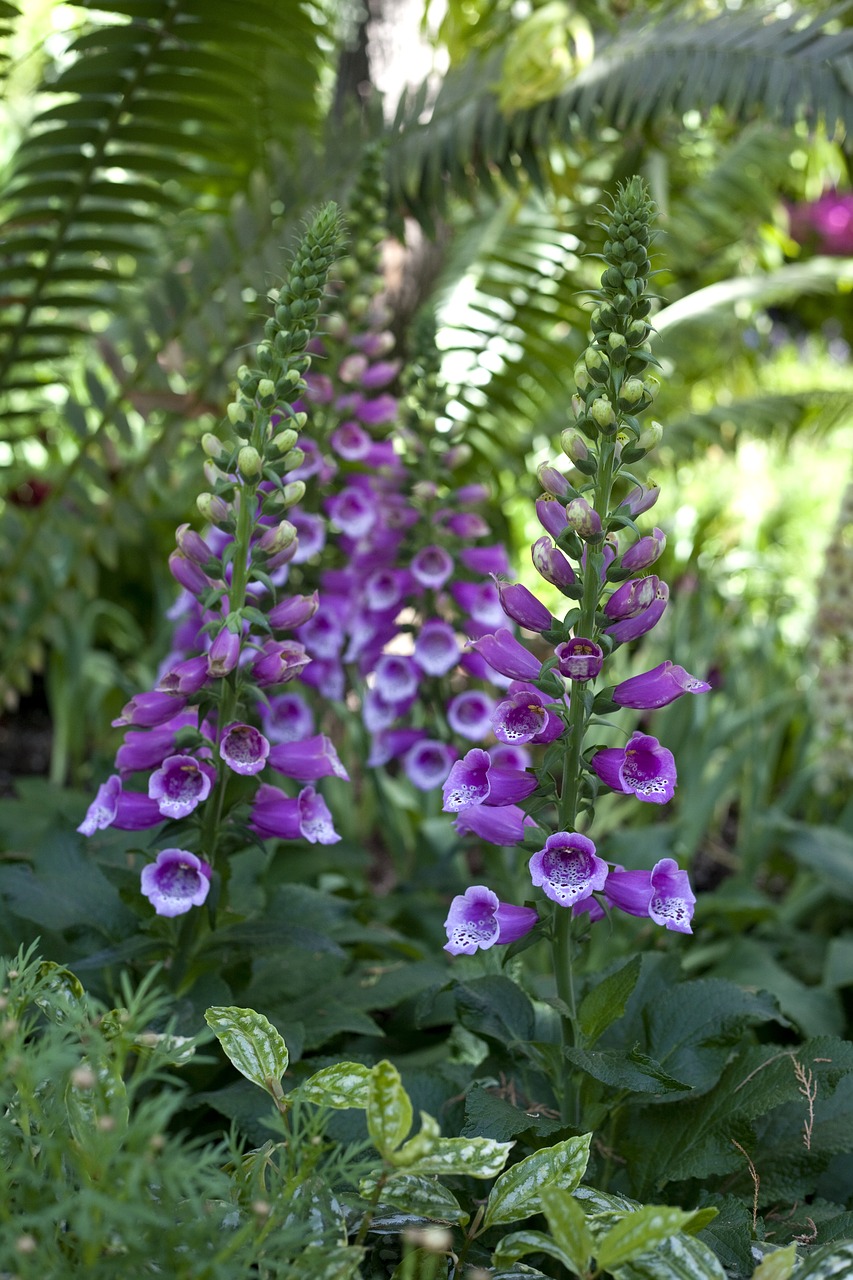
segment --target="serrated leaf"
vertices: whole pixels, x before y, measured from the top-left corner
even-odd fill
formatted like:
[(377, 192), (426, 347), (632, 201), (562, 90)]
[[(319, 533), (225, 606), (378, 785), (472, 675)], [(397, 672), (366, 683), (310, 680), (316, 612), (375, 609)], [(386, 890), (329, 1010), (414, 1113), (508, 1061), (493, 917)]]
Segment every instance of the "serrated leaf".
[(595, 1247), (593, 1237), (580, 1204), (571, 1194), (554, 1186), (542, 1188), (540, 1195), (542, 1205), (552, 1236), (560, 1247), (572, 1261), (572, 1268), (580, 1275), (586, 1274)]
[(513, 1143), (498, 1142), (491, 1138), (440, 1138), (430, 1152), (411, 1165), (407, 1171), (419, 1174), (463, 1175), (485, 1179), (495, 1177), (503, 1168)]
[(264, 1089), (277, 1099), (283, 1098), (280, 1080), (288, 1066), (289, 1056), (284, 1039), (266, 1017), (253, 1010), (234, 1007), (210, 1007), (204, 1013), (205, 1020), (218, 1039), (226, 1055), (237, 1070), (253, 1083)]
[(332, 1065), (315, 1073), (299, 1086), (297, 1092), (300, 1097), (315, 1104), (335, 1109), (366, 1108), (368, 1104), (370, 1068), (358, 1063), (346, 1062)]
[(370, 1136), (380, 1154), (388, 1160), (402, 1143), (408, 1134), (412, 1124), (413, 1112), (411, 1101), (404, 1088), (398, 1071), (388, 1060), (382, 1060), (371, 1069), (368, 1084), (367, 1107), (367, 1123)]
[(660, 1095), (672, 1092), (690, 1092), (691, 1086), (667, 1073), (657, 1061), (642, 1052), (636, 1047), (629, 1051), (619, 1049), (590, 1051), (572, 1047), (564, 1049), (564, 1054), (571, 1062), (596, 1079), (612, 1087), (636, 1092)]
[(753, 1274), (752, 1280), (790, 1280), (797, 1262), (796, 1246), (792, 1244), (784, 1248), (781, 1248), (765, 1256)]
[(499, 1177), (489, 1196), (484, 1219), (484, 1228), (500, 1224), (517, 1221), (533, 1215), (541, 1210), (541, 1190), (548, 1185), (572, 1192), (580, 1182), (587, 1167), (592, 1133), (579, 1137), (570, 1138), (554, 1146), (535, 1152), (513, 1166)]
[(634, 1213), (627, 1215), (608, 1232), (598, 1245), (597, 1260), (599, 1268), (606, 1270), (638, 1258), (681, 1230), (693, 1215), (688, 1211), (666, 1206), (645, 1205)]
[(542, 1232), (531, 1230), (522, 1230), (503, 1237), (499, 1242), (493, 1253), (493, 1261), (498, 1265), (508, 1265), (531, 1253), (544, 1253), (558, 1260), (570, 1271), (574, 1270), (571, 1258), (551, 1237)]
[(642, 956), (636, 955), (629, 962), (597, 984), (582, 1000), (579, 1010), (580, 1026), (590, 1046), (602, 1033), (624, 1013), (625, 1006), (637, 983), (642, 965)]

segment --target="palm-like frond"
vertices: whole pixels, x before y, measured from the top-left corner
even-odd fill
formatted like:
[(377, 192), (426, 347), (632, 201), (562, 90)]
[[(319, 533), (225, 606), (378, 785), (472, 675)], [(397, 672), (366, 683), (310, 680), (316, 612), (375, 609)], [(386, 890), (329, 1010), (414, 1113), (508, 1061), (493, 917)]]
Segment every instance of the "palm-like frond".
[(624, 25), (615, 35), (600, 39), (594, 59), (560, 95), (504, 118), (493, 89), (500, 76), (502, 53), (483, 60), (471, 60), (445, 78), (428, 121), (421, 123), (424, 96), (416, 94), (401, 103), (395, 124), (397, 139), (388, 163), (393, 193), (421, 216), (441, 203), (448, 188), (467, 196), (480, 187), (490, 192), (496, 173), (515, 183), (523, 173), (538, 181), (549, 144), (613, 126), (625, 132), (658, 128), (689, 110), (721, 106), (733, 119), (743, 122), (758, 116), (783, 124), (823, 122), (828, 130), (853, 127), (853, 30), (832, 28), (837, 14), (822, 14), (804, 24), (801, 12), (784, 18), (754, 10), (726, 13), (705, 22), (691, 16)]
[(6, 77), (8, 71), (9, 55), (3, 44), (12, 33), (15, 21), (21, 16), (19, 6), (6, 0), (0, 0), (0, 82)]
[[(37, 117), (32, 132), (17, 151), (4, 201), (5, 264), (0, 271), (0, 383), (10, 395), (5, 417), (27, 416), (33, 387), (55, 380), (74, 340), (89, 331), (93, 311), (113, 310), (117, 290), (152, 246), (152, 233), (165, 218), (177, 218), (188, 204), (215, 207), (244, 186), (250, 172), (265, 165), (270, 118), (295, 142), (297, 130), (317, 123), (318, 31), (307, 11), (295, 0), (115, 0), (109, 7), (115, 21), (86, 31), (70, 46), (70, 63), (49, 88), (57, 100)], [(279, 116), (269, 112), (274, 79), (282, 95)], [(85, 0), (87, 9), (105, 9), (100, 0)], [(265, 61), (271, 63), (268, 82), (258, 71)]]

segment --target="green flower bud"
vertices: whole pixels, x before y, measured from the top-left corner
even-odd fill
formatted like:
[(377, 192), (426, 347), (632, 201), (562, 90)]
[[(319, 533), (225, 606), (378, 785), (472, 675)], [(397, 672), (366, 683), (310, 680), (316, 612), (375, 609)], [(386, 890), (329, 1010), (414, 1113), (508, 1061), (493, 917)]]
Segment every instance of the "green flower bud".
[(251, 446), (244, 446), (239, 450), (237, 462), (240, 473), (247, 479), (255, 478), (261, 474), (263, 467), (262, 459), (257, 449)]
[(590, 376), (595, 383), (602, 384), (609, 380), (610, 372), (610, 365), (606, 356), (594, 347), (589, 347), (584, 354), (584, 362)]
[(259, 381), (258, 388), (258, 395), (261, 400), (270, 400), (275, 396), (276, 390), (275, 384), (270, 378), (264, 378)]
[(226, 452), (224, 445), (213, 433), (207, 432), (202, 436), (201, 445), (204, 452), (208, 457), (218, 461)]
[(616, 423), (616, 414), (608, 397), (603, 396), (595, 399), (589, 407), (589, 413), (596, 425), (605, 433), (609, 433)]
[(628, 344), (632, 347), (639, 347), (644, 343), (649, 333), (649, 325), (642, 320), (634, 320), (630, 325), (627, 332), (627, 338)]
[(630, 409), (640, 404), (646, 393), (646, 389), (642, 380), (636, 377), (630, 377), (623, 382), (620, 390), (618, 399), (620, 408)]
[(585, 461), (589, 454), (587, 444), (580, 432), (573, 428), (565, 428), (561, 434), (561, 447), (566, 456), (574, 462)]
[(292, 420), (295, 426), (298, 430), (302, 430), (306, 426), (308, 419), (308, 415), (303, 410), (293, 415)]
[(293, 506), (300, 502), (304, 496), (306, 489), (306, 485), (301, 479), (287, 483), (284, 487), (279, 496), (280, 505), (286, 508)]
[(302, 465), (305, 459), (305, 451), (299, 448), (292, 448), (286, 453), (281, 462), (282, 470), (286, 472), (297, 468)]
[(592, 384), (586, 365), (583, 360), (579, 360), (574, 367), (574, 378), (577, 389), (581, 392), (587, 391)]
[(637, 448), (641, 449), (647, 452), (655, 448), (661, 441), (663, 434), (663, 426), (658, 422), (653, 420), (643, 431), (640, 435), (636, 443)]
[(622, 365), (626, 359), (628, 350), (626, 341), (623, 335), (617, 332), (611, 332), (608, 337), (608, 346), (612, 363), (618, 367)]
[(294, 447), (298, 438), (298, 432), (290, 427), (281, 431), (273, 438), (272, 443), (279, 453), (286, 454), (290, 452)]
[(644, 381), (644, 386), (646, 394), (650, 401), (654, 401), (660, 388), (660, 382), (658, 378), (650, 375)]
[(225, 523), (231, 516), (231, 511), (227, 503), (220, 497), (207, 492), (202, 492), (196, 499), (197, 509), (202, 517), (211, 524), (218, 525)]

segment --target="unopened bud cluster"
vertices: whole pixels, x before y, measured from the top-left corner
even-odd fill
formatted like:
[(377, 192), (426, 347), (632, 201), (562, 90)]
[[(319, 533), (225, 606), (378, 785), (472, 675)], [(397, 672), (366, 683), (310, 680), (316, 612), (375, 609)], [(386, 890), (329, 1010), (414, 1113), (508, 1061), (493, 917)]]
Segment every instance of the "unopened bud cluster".
[(642, 457), (660, 441), (661, 429), (657, 422), (643, 430), (637, 418), (652, 404), (659, 383), (649, 375), (649, 366), (657, 363), (649, 346), (651, 301), (646, 292), (650, 268), (648, 252), (652, 205), (641, 182), (635, 178), (621, 194), (607, 233), (603, 255), (606, 265), (591, 316), (592, 340), (573, 370), (578, 393), (574, 400), (577, 429), (563, 433), (563, 448), (580, 471), (594, 475), (596, 460), (585, 444), (584, 437), (594, 443), (602, 437), (617, 441), (619, 460), (628, 464)]

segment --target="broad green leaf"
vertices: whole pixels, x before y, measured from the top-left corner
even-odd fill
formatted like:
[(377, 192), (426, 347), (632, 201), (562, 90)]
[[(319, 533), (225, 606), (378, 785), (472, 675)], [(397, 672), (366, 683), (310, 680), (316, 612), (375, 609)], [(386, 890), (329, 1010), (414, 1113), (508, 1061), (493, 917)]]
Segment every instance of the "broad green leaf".
[(420, 1174), (464, 1175), (483, 1179), (495, 1177), (503, 1168), (513, 1143), (502, 1143), (489, 1138), (439, 1138), (430, 1152), (408, 1167), (407, 1172)]
[(531, 1253), (544, 1253), (560, 1261), (570, 1272), (574, 1271), (572, 1260), (557, 1242), (543, 1232), (531, 1230), (522, 1230), (509, 1234), (501, 1239), (494, 1251), (493, 1262), (497, 1265), (509, 1265)]
[(846, 1242), (840, 1245), (833, 1243), (816, 1251), (805, 1260), (795, 1274), (795, 1280), (847, 1280), (853, 1273), (853, 1242)]
[(581, 1275), (587, 1272), (594, 1249), (594, 1241), (581, 1205), (571, 1194), (555, 1186), (545, 1186), (540, 1193), (541, 1203), (552, 1235), (558, 1245), (572, 1261), (572, 1268)]
[(614, 1088), (635, 1092), (660, 1095), (672, 1092), (684, 1093), (690, 1091), (692, 1086), (672, 1076), (655, 1060), (642, 1052), (636, 1046), (629, 1051), (619, 1049), (597, 1050), (585, 1050), (578, 1048), (566, 1048), (564, 1052), (569, 1061), (594, 1078)]
[(766, 1255), (753, 1274), (752, 1280), (790, 1280), (797, 1262), (796, 1246), (792, 1244)]
[(690, 1212), (666, 1206), (645, 1205), (616, 1224), (599, 1243), (597, 1257), (599, 1267), (606, 1270), (639, 1257), (682, 1229), (692, 1216)]
[(504, 1141), (511, 1139), (526, 1131), (530, 1131), (540, 1138), (547, 1138), (563, 1127), (561, 1119), (528, 1112), (495, 1095), (476, 1082), (468, 1091), (465, 1101), (465, 1118), (461, 1133), (489, 1137)]
[(379, 1153), (388, 1160), (406, 1137), (412, 1125), (413, 1111), (411, 1101), (404, 1088), (398, 1071), (388, 1060), (382, 1060), (370, 1070), (367, 1094), (367, 1121), (369, 1134)]
[(636, 985), (642, 965), (642, 956), (636, 955), (629, 962), (597, 984), (584, 998), (579, 1009), (580, 1025), (589, 1045), (594, 1043), (603, 1032), (623, 1014), (626, 1004)]
[(518, 985), (505, 976), (490, 975), (459, 984), (454, 990), (461, 1023), (476, 1034), (496, 1040), (506, 1049), (515, 1044), (526, 1045), (534, 1037), (535, 1015), (531, 1001)]
[[(384, 1185), (381, 1195), (382, 1203), (418, 1216), (452, 1222), (464, 1225), (469, 1221), (470, 1215), (460, 1205), (456, 1197), (435, 1178), (406, 1173), (392, 1175)], [(360, 1181), (359, 1193), (368, 1199), (375, 1190), (378, 1180), (376, 1176), (371, 1176)]]
[(222, 1006), (207, 1008), (204, 1017), (234, 1067), (249, 1080), (264, 1089), (277, 1099), (284, 1097), (280, 1081), (288, 1065), (289, 1057), (286, 1045), (280, 1034), (264, 1016), (251, 1009)]
[(440, 1128), (437, 1121), (422, 1110), (420, 1114), (421, 1120), (421, 1128), (418, 1134), (404, 1143), (402, 1147), (396, 1151), (393, 1157), (393, 1163), (396, 1168), (402, 1168), (411, 1166), (429, 1155), (435, 1150), (440, 1139)]
[(315, 1073), (299, 1086), (297, 1092), (299, 1097), (316, 1104), (336, 1109), (366, 1108), (368, 1104), (370, 1068), (358, 1063), (344, 1062), (326, 1067)]
[(612, 1273), (615, 1280), (727, 1280), (725, 1272), (711, 1249), (695, 1237), (676, 1234), (658, 1244), (653, 1251), (620, 1266)]
[(554, 1186), (567, 1191), (573, 1191), (582, 1178), (587, 1166), (592, 1134), (568, 1139), (554, 1146), (535, 1152), (513, 1166), (498, 1178), (489, 1196), (484, 1219), (484, 1227), (517, 1221), (541, 1212), (540, 1193), (543, 1187)]

